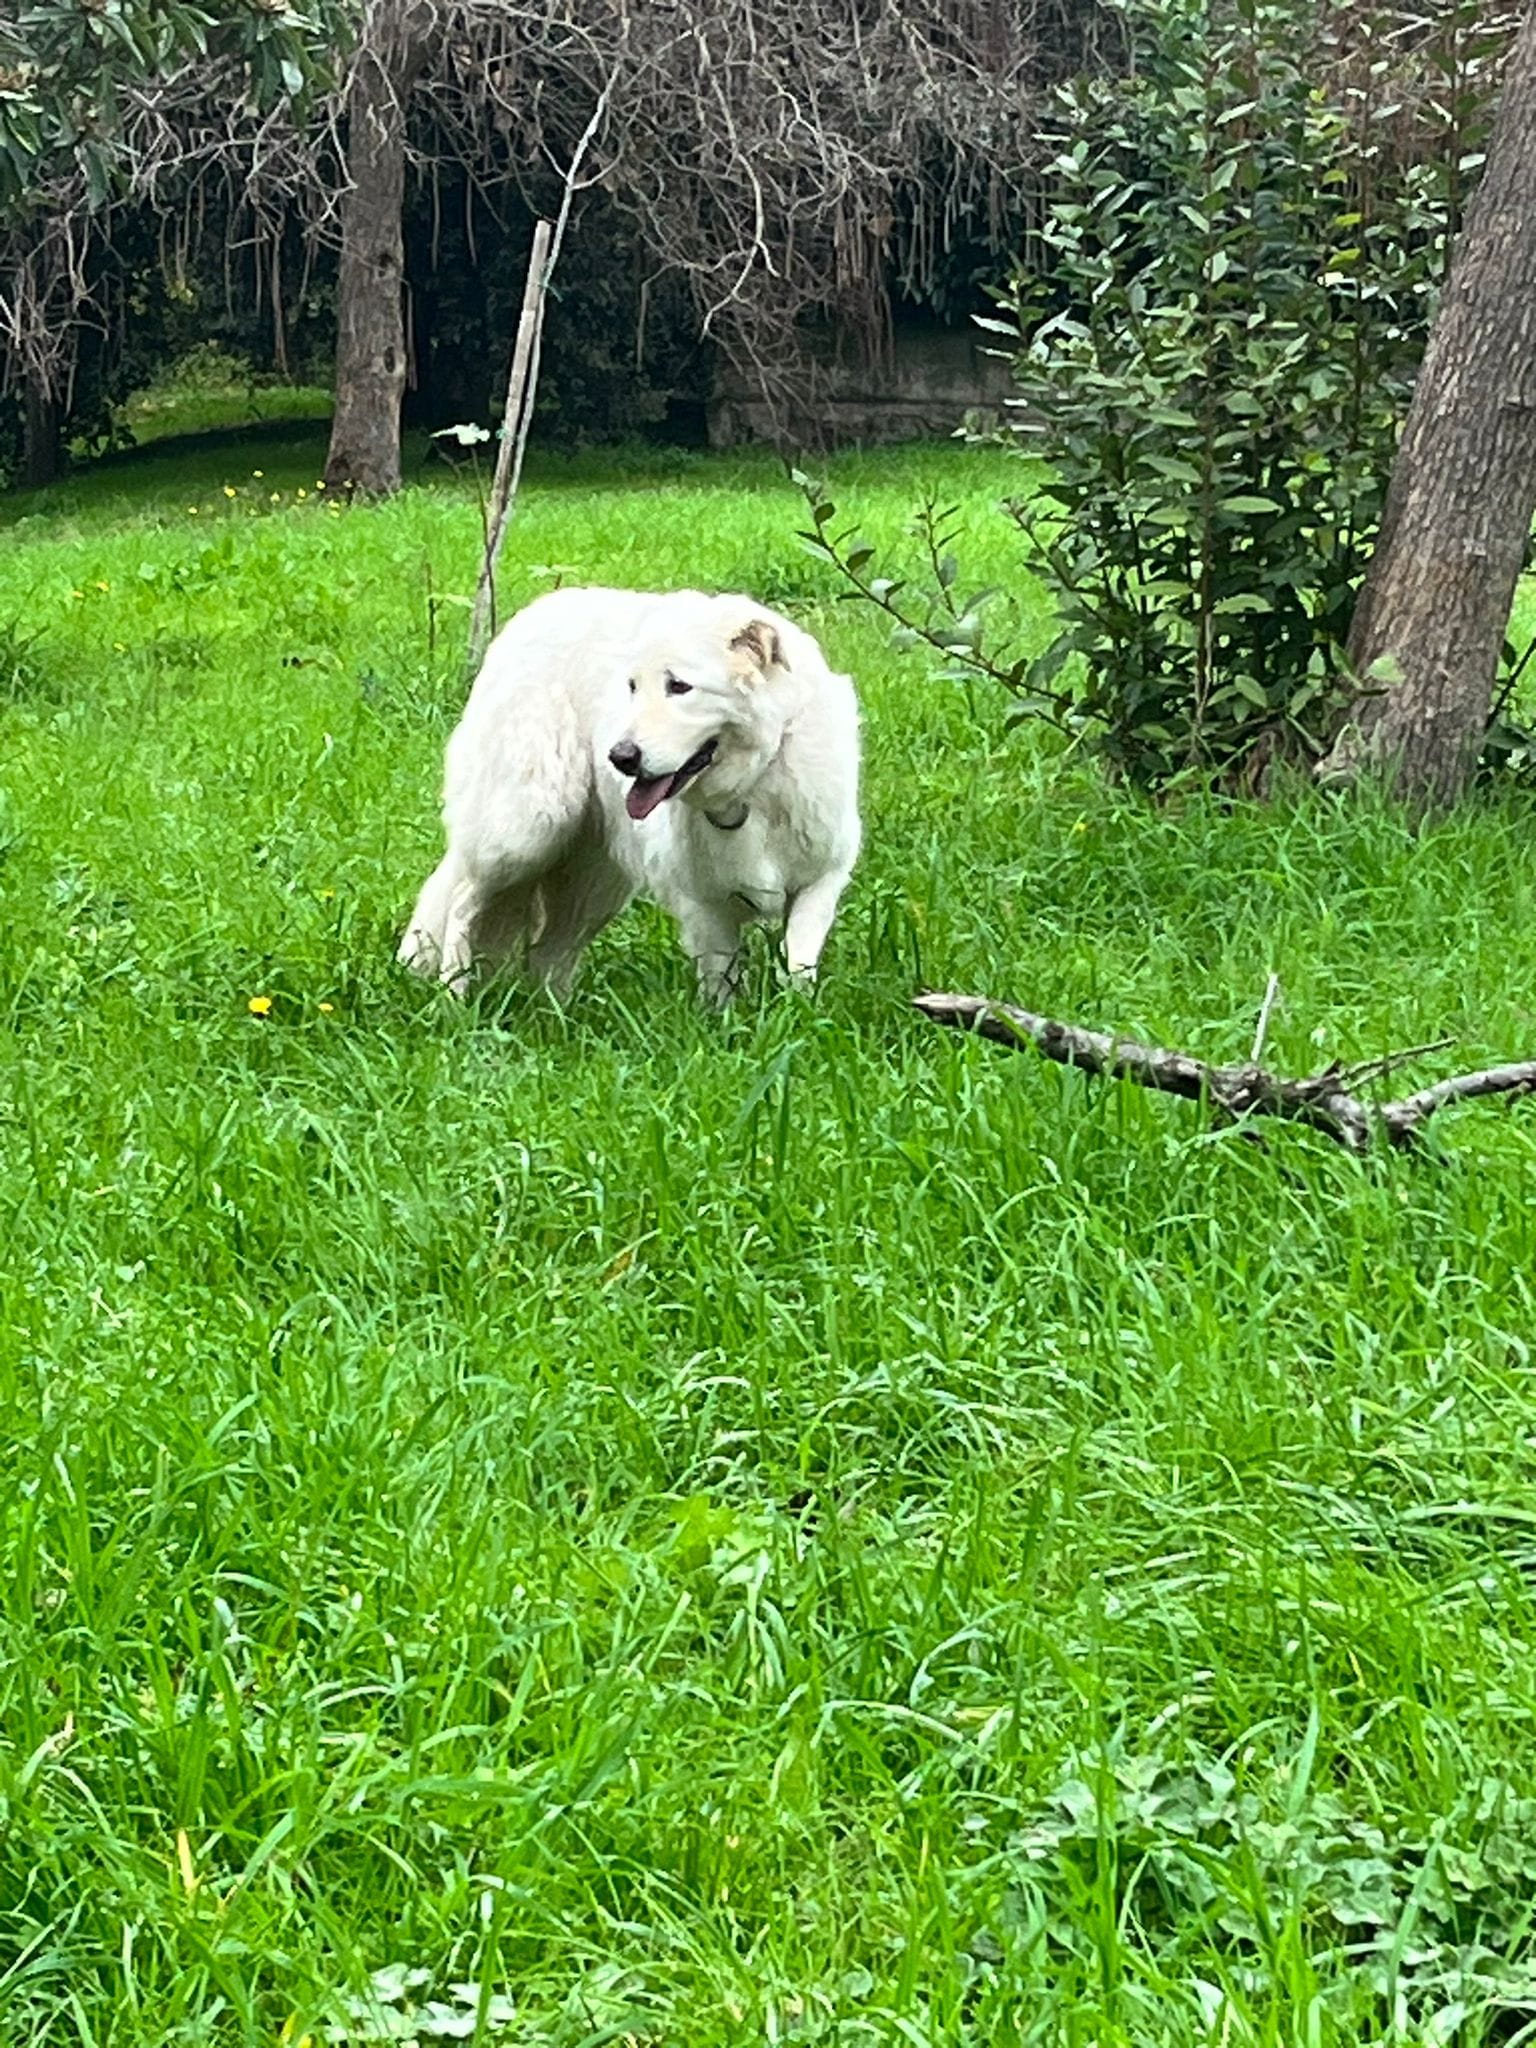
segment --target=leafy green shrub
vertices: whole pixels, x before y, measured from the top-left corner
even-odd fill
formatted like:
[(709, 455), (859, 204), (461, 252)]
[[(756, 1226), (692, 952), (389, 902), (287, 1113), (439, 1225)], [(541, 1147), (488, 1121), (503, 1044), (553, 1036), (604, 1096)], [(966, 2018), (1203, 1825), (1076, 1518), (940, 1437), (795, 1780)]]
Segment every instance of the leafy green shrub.
[(1525, 785), (1536, 786), (1536, 711), (1520, 690), (1536, 644), (1536, 638), (1531, 638), (1522, 650), (1510, 639), (1503, 644), (1501, 673), (1490, 715), (1479, 766), (1483, 779), (1506, 778)]
[(910, 586), (865, 575), (871, 556), (831, 527), (836, 508), (815, 497), (811, 541), (924, 640), (1011, 689), (1019, 716), (1046, 715), (1087, 737), (1116, 772), (1154, 789), (1190, 773), (1231, 786), (1253, 785), (1276, 756), (1303, 757), (1322, 743), (1342, 685), (1344, 647), (1462, 185), (1478, 161), (1473, 145), (1500, 30), (1451, 0), (1405, 59), (1397, 10), (1272, 0), (1119, 0), (1135, 59), (1128, 76), (1079, 80), (1062, 90), (1054, 181), (1040, 234), (1047, 267), (1017, 275), (988, 326), (1006, 339), (1016, 372), (1015, 418), (991, 434), (1047, 463), (1036, 495), (1010, 504), (1029, 566), (1055, 593), (1062, 631), (1044, 654), (1018, 655), (992, 638), (993, 594), (961, 596), (943, 513), (930, 507), (920, 524), (934, 574), (915, 604)]
[(260, 374), (248, 355), (227, 348), (216, 339), (201, 339), (167, 363), (152, 389), (165, 394), (213, 394), (252, 388), (260, 379)]
[(1327, 1784), (1309, 1784), (1312, 1739), (1307, 1737), (1286, 1783), (1189, 1743), (1180, 1754), (1130, 1749), (1121, 1738), (1073, 1757), (1051, 1794), (1008, 1844), (1019, 1871), (1011, 1918), (1040, 1927), (1058, 1955), (1086, 1950), (1077, 1905), (1109, 1889), (1117, 1916), (1157, 1944), (1197, 1917), (1240, 1985), (1261, 1997), (1273, 1987), (1278, 1961), (1274, 1902), (1284, 1900), (1309, 1929), (1308, 1952), (1316, 1960), (1331, 1952), (1343, 1968), (1321, 1994), (1324, 2005), (1368, 1991), (1388, 2014), (1423, 2025), (1422, 2041), (1449, 2042), (1467, 2021), (1495, 2011), (1527, 2023), (1509, 2037), (1527, 2039), (1536, 1996), (1530, 1901), (1536, 1870), (1536, 1803), (1505, 1777), (1487, 1776), (1469, 1786), (1436, 1826), (1376, 1818)]

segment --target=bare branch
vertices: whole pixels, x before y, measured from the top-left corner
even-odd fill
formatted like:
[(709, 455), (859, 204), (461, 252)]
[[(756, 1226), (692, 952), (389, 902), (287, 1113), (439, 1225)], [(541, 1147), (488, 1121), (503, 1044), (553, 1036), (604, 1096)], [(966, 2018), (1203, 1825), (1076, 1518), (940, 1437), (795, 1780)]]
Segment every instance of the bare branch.
[[(935, 1021), (967, 1030), (1016, 1051), (1030, 1044), (1046, 1058), (1094, 1074), (1126, 1079), (1146, 1088), (1209, 1103), (1230, 1120), (1263, 1115), (1297, 1120), (1323, 1131), (1353, 1152), (1366, 1153), (1380, 1136), (1396, 1149), (1408, 1149), (1416, 1142), (1427, 1119), (1448, 1103), (1494, 1095), (1518, 1095), (1536, 1091), (1536, 1060), (1506, 1065), (1452, 1078), (1396, 1101), (1373, 1105), (1352, 1092), (1338, 1067), (1298, 1080), (1277, 1076), (1253, 1064), (1211, 1065), (1183, 1052), (1153, 1047), (1045, 1017), (1010, 1004), (967, 995), (931, 994), (914, 998), (914, 1007)], [(1408, 1055), (1397, 1054), (1379, 1065), (1397, 1064)]]
[(1400, 1100), (1381, 1105), (1377, 1112), (1395, 1144), (1412, 1137), (1427, 1118), (1448, 1104), (1495, 1095), (1522, 1094), (1536, 1090), (1536, 1060), (1509, 1064), (1449, 1078)]

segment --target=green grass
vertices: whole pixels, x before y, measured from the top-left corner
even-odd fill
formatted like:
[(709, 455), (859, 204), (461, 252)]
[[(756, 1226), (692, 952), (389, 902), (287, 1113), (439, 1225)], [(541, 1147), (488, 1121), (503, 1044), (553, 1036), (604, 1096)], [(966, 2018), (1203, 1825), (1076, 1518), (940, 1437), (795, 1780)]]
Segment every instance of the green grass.
[[(434, 800), (479, 532), (472, 488), (414, 451), (411, 489), (383, 509), (333, 510), (315, 493), (319, 440), (145, 454), (9, 505), (0, 564), (0, 1542), (0, 2041), (121, 2047), (437, 2037), (466, 2013), (499, 2043), (1471, 2044), (1527, 2038), (1536, 2019), (1536, 1111), (1514, 1104), (1448, 1113), (1425, 1157), (1359, 1164), (1305, 1131), (1213, 1132), (1192, 1109), (949, 1037), (907, 1011), (915, 985), (977, 988), (1226, 1059), (1246, 1052), (1269, 972), (1284, 978), (1269, 1050), (1292, 1071), (1456, 1033), (1456, 1064), (1530, 1053), (1536, 1040), (1536, 816), (1528, 799), (1482, 799), (1416, 838), (1388, 808), (1295, 794), (1268, 808), (1138, 808), (1046, 744), (1000, 738), (995, 700), (937, 683), (833, 594), (793, 538), (797, 503), (768, 459), (659, 455), (540, 460), (508, 543), (508, 597), (569, 577), (747, 586), (798, 611), (860, 680), (868, 717), (867, 847), (813, 1003), (778, 990), (765, 948), (731, 1018), (700, 1015), (670, 933), (640, 910), (603, 936), (568, 1014), (517, 990), (459, 1009), (395, 971), (392, 940), (438, 844)], [(937, 448), (839, 462), (839, 491), (873, 531), (894, 534), (923, 479), (965, 498), (976, 568), (1007, 571), (999, 461)]]
[(258, 434), (275, 424), (328, 420), (334, 403), (331, 392), (317, 387), (255, 386), (145, 393), (127, 403), (119, 412), (118, 423), (138, 445), (225, 430), (242, 430)]
[(332, 391), (319, 385), (282, 383), (258, 375), (247, 360), (207, 343), (175, 363), (151, 385), (131, 395), (115, 412), (114, 427), (139, 447), (195, 435), (259, 433), (303, 422), (329, 421), (333, 406)]

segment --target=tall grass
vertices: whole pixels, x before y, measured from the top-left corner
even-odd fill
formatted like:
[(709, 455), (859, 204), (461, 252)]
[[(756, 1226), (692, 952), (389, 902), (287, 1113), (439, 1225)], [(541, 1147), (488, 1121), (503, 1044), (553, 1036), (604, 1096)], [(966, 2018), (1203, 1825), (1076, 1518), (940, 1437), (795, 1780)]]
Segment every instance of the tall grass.
[[(479, 524), (470, 482), (430, 465), (386, 508), (327, 507), (312, 441), (286, 439), (113, 465), (9, 509), (0, 568), (0, 696), (0, 1542), (0, 2041), (160, 2045), (391, 2040), (1144, 2044), (1512, 2041), (1536, 2020), (1536, 1383), (1536, 1115), (1519, 1104), (1447, 1114), (1426, 1157), (1358, 1163), (1307, 1132), (1215, 1133), (1192, 1111), (936, 1033), (905, 1008), (915, 985), (974, 987), (1223, 1058), (1246, 1051), (1269, 972), (1285, 983), (1269, 1051), (1294, 1072), (1455, 1032), (1460, 1062), (1529, 1052), (1536, 1037), (1536, 867), (1530, 802), (1485, 798), (1416, 838), (1392, 810), (1298, 792), (1265, 809), (1137, 808), (1050, 747), (998, 739), (997, 705), (928, 680), (797, 549), (795, 494), (757, 457), (545, 460), (512, 528), (504, 584), (518, 603), (551, 578), (742, 586), (796, 610), (858, 678), (867, 710), (867, 849), (813, 1002), (779, 990), (765, 946), (733, 1016), (701, 1015), (671, 934), (641, 909), (603, 936), (569, 1010), (513, 989), (461, 1009), (399, 976), (391, 942), (435, 847), (439, 750), (455, 715)], [(840, 494), (888, 536), (924, 480), (963, 500), (978, 557), (996, 545), (987, 505), (1017, 473), (938, 448), (843, 462)]]

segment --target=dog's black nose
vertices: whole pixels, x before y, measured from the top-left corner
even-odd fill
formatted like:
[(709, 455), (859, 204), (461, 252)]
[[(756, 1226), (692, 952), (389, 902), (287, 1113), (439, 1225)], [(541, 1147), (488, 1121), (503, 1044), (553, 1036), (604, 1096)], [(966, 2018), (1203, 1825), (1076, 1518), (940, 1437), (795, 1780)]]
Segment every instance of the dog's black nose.
[(617, 743), (610, 749), (608, 758), (617, 771), (631, 777), (638, 775), (642, 764), (642, 755), (639, 747), (634, 741), (624, 740)]

